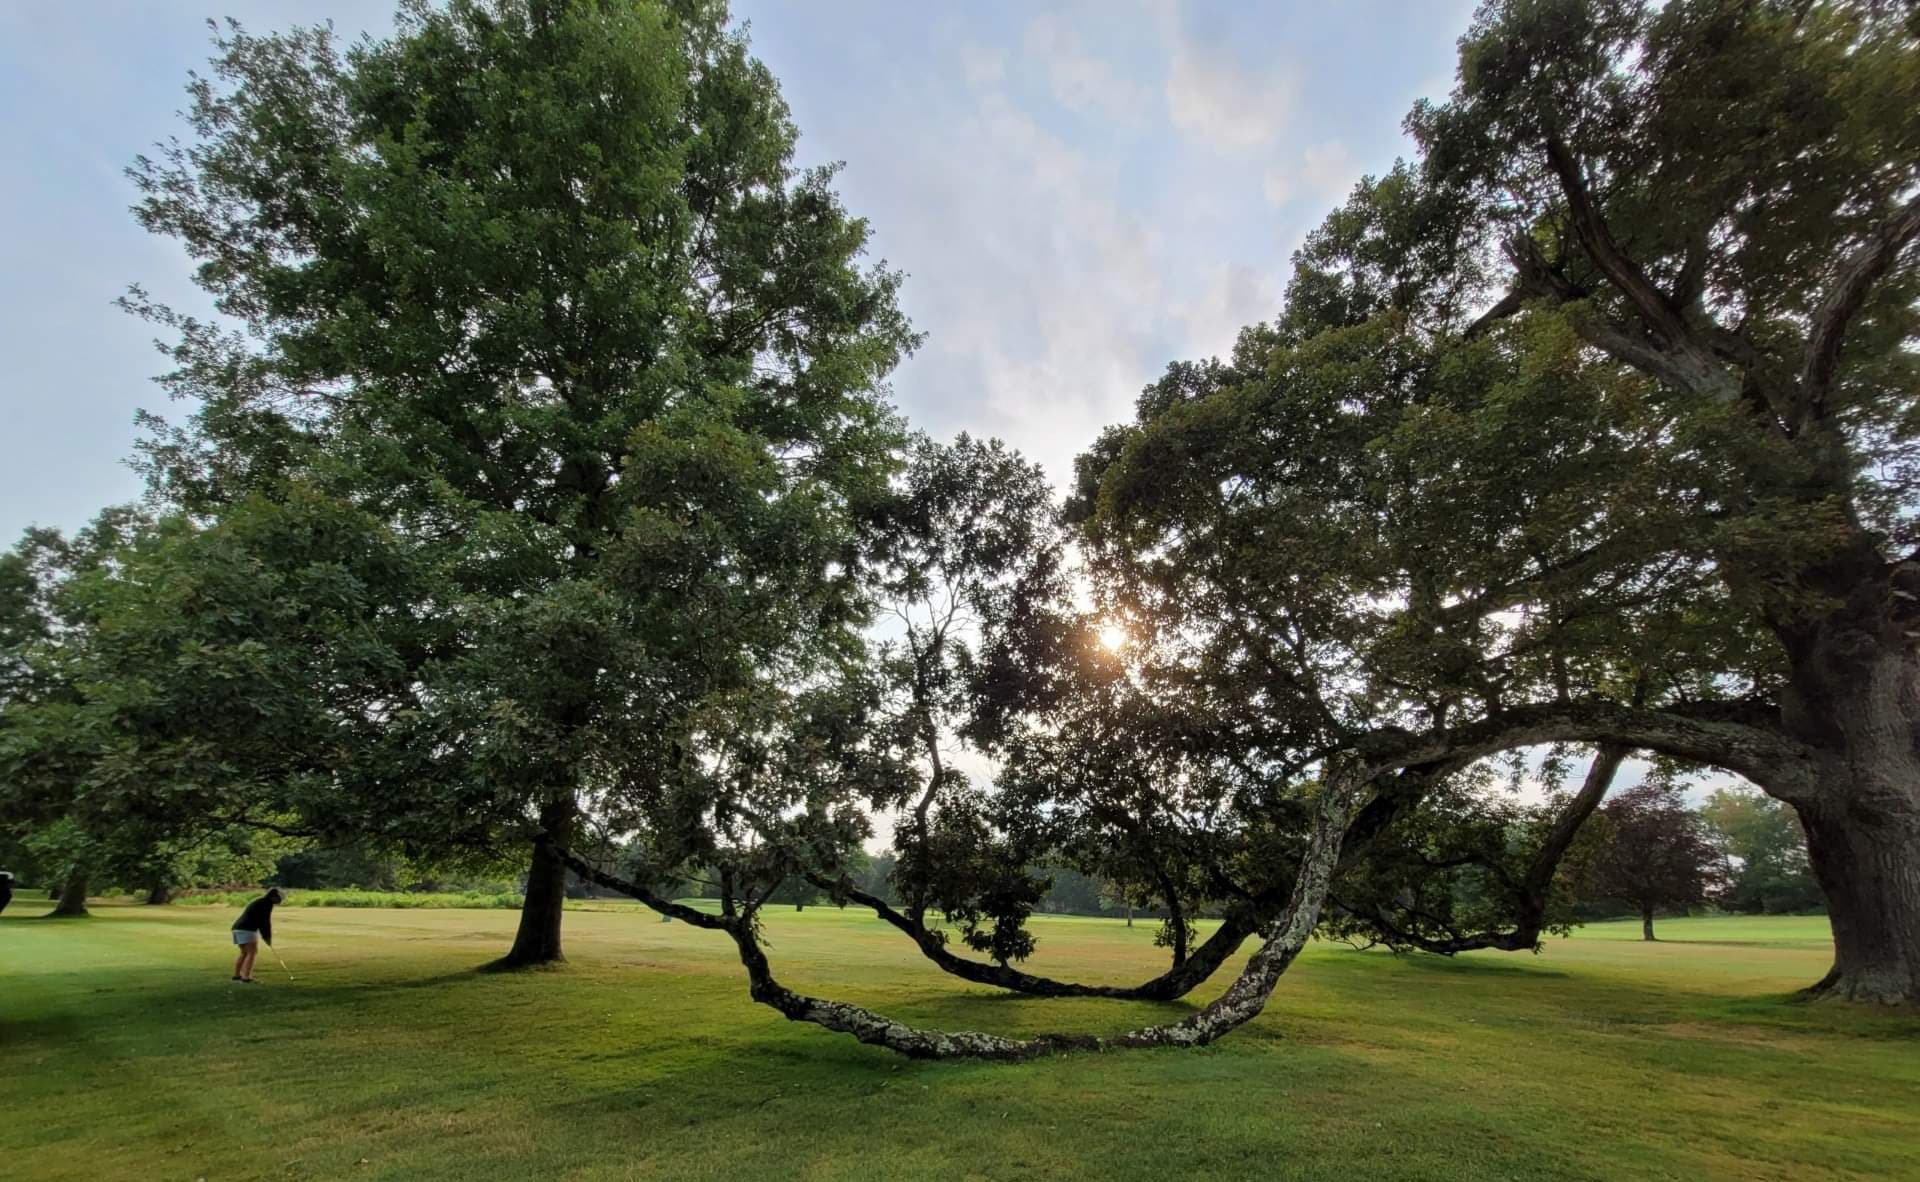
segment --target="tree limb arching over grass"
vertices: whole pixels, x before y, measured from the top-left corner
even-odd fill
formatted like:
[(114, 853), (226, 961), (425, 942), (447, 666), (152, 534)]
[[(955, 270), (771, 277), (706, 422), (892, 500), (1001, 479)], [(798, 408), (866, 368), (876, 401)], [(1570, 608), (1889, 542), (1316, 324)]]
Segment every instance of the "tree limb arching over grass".
[(747, 973), (752, 997), (794, 1021), (810, 1023), (913, 1058), (936, 1059), (970, 1058), (1017, 1061), (1070, 1051), (1100, 1051), (1162, 1046), (1199, 1046), (1215, 1041), (1258, 1015), (1277, 984), (1316, 929), (1353, 812), (1359, 777), (1335, 776), (1317, 801), (1313, 828), (1287, 906), (1261, 931), (1266, 941), (1226, 992), (1202, 1010), (1178, 1021), (1107, 1036), (1060, 1033), (1019, 1039), (979, 1032), (927, 1030), (899, 1022), (859, 1006), (798, 993), (778, 983), (756, 933), (754, 908), (739, 912), (728, 898), (719, 917), (666, 899), (645, 885), (606, 872), (569, 851), (560, 851), (561, 858), (577, 873), (601, 885), (630, 895), (659, 913), (705, 929), (723, 931), (734, 940)]

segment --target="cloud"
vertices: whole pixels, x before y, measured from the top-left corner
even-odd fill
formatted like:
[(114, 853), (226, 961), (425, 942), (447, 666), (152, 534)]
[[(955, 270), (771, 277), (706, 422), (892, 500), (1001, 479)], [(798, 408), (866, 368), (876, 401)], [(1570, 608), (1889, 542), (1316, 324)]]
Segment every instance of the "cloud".
[(1179, 328), (1163, 277), (1174, 269), (1165, 258), (1150, 211), (1122, 208), (1119, 164), (1096, 158), (1048, 129), (1001, 90), (978, 94), (938, 141), (916, 143), (914, 277), (904, 290), (912, 316), (931, 330), (927, 343), (896, 379), (896, 391), (915, 422), (939, 437), (963, 429), (1004, 438), (1044, 465), (1056, 483), (1070, 477), (1072, 460), (1106, 424), (1125, 418), (1137, 390), (1160, 368), (1168, 326)]
[(1284, 205), (1298, 197), (1310, 197), (1328, 201), (1342, 199), (1361, 174), (1361, 165), (1352, 152), (1342, 141), (1329, 141), (1305, 149), (1298, 163), (1290, 167), (1278, 165), (1272, 167), (1263, 175), (1262, 190), (1268, 201), (1276, 206)]
[(1334, 141), (1307, 148), (1304, 153), (1302, 174), (1306, 184), (1320, 195), (1331, 197), (1342, 196), (1358, 178), (1361, 166), (1349, 148), (1342, 142)]
[(1301, 84), (1296, 70), (1282, 66), (1261, 74), (1252, 73), (1226, 53), (1204, 47), (1182, 33), (1175, 45), (1165, 89), (1169, 117), (1176, 127), (1217, 150), (1234, 153), (1251, 152), (1272, 142), (1289, 121)]
[(1004, 80), (1006, 63), (1008, 55), (1004, 49), (992, 49), (973, 44), (964, 44), (960, 47), (959, 57), (963, 75), (970, 87), (979, 89), (995, 85)]
[(1175, 306), (1172, 313), (1185, 328), (1185, 337), (1180, 353), (1184, 356), (1221, 356), (1230, 352), (1240, 330), (1247, 325), (1269, 319), (1280, 303), (1275, 285), (1268, 276), (1252, 267), (1229, 262), (1212, 269), (1198, 298)]
[(1142, 118), (1151, 103), (1151, 90), (1117, 72), (1109, 62), (1088, 53), (1083, 47), (1077, 30), (1056, 14), (1039, 16), (1028, 26), (1023, 40), (1026, 53), (1044, 66), (1053, 96), (1063, 105), (1075, 111), (1091, 111), (1113, 119), (1134, 122)]
[(1284, 205), (1294, 196), (1297, 188), (1293, 174), (1283, 167), (1277, 165), (1268, 169), (1261, 180), (1263, 193), (1269, 202), (1276, 206)]

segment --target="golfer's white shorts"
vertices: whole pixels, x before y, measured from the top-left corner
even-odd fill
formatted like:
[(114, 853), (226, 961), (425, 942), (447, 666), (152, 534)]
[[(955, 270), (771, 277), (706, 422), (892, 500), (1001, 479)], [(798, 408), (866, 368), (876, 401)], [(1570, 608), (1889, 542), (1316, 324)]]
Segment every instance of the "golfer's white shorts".
[(258, 932), (235, 929), (230, 932), (235, 945), (243, 946), (255, 942), (258, 937)]

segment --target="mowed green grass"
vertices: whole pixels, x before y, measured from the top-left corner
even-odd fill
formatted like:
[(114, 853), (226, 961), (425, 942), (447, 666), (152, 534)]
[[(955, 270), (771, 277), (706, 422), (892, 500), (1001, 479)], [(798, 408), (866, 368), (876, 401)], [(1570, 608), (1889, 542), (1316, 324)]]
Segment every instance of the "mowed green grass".
[[(1790, 1003), (1786, 994), (1820, 976), (1830, 952), (1822, 918), (1666, 920), (1659, 944), (1641, 944), (1636, 924), (1592, 926), (1536, 956), (1481, 954), (1449, 961), (1315, 945), (1285, 977), (1263, 1017), (1212, 1048), (1061, 1057), (1020, 1065), (910, 1062), (753, 1005), (725, 938), (623, 906), (567, 914), (568, 966), (504, 976), (472, 971), (507, 945), (516, 916), (505, 911), (289, 909), (276, 924), (293, 982), (263, 953), (257, 987), (228, 982), (227, 911), (106, 904), (88, 921), (42, 921), (43, 902), (20, 898), (0, 920), (0, 1175), (8, 1179), (576, 1179), (1763, 1178), (1920, 1177), (1920, 1021), (1909, 1015)], [(1016, 1033), (1124, 1028), (1177, 1015), (1225, 987), (1227, 973), (1181, 1006), (1017, 998), (966, 985), (926, 965), (897, 934), (855, 911), (770, 912), (766, 934), (786, 984), (867, 1004), (911, 1022)], [(1037, 969), (1075, 978), (1127, 981), (1158, 971), (1151, 924), (1039, 918)]]

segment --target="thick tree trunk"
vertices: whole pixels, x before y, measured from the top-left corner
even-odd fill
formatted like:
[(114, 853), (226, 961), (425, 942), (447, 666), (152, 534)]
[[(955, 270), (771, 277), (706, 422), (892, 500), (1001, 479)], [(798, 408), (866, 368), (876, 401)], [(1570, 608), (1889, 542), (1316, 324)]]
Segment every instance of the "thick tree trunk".
[(1799, 807), (1813, 870), (1826, 897), (1835, 948), (1835, 961), (1828, 975), (1807, 991), (1813, 997), (1892, 1004), (1920, 1005), (1920, 814), (1893, 815), (1857, 807), (1865, 794), (1819, 799)]
[(149, 905), (164, 905), (170, 902), (171, 894), (171, 889), (166, 880), (157, 876), (151, 883), (145, 901)]
[(1652, 905), (1642, 904), (1641, 913), (1643, 933), (1643, 941), (1651, 942), (1656, 940), (1653, 927), (1654, 911)]
[(1820, 627), (1785, 637), (1793, 668), (1782, 718), (1800, 740), (1828, 752), (1812, 792), (1782, 795), (1796, 808), (1807, 837), (1811, 867), (1827, 899), (1836, 961), (1828, 975), (1807, 991), (1811, 997), (1920, 1006), (1920, 662), (1911, 641), (1920, 631), (1920, 597), (1892, 582), (1904, 566), (1889, 574), (1868, 555), (1830, 577), (1827, 593), (1846, 600), (1844, 608)]
[(88, 888), (87, 875), (82, 871), (75, 869), (68, 877), (61, 890), (59, 901), (49, 917), (84, 917), (89, 915), (86, 903)]
[(561, 938), (567, 867), (558, 854), (571, 841), (574, 821), (574, 804), (570, 797), (545, 804), (540, 815), (543, 836), (533, 843), (526, 891), (514, 944), (506, 956), (495, 962), (492, 967), (507, 969), (522, 968), (564, 961)]

